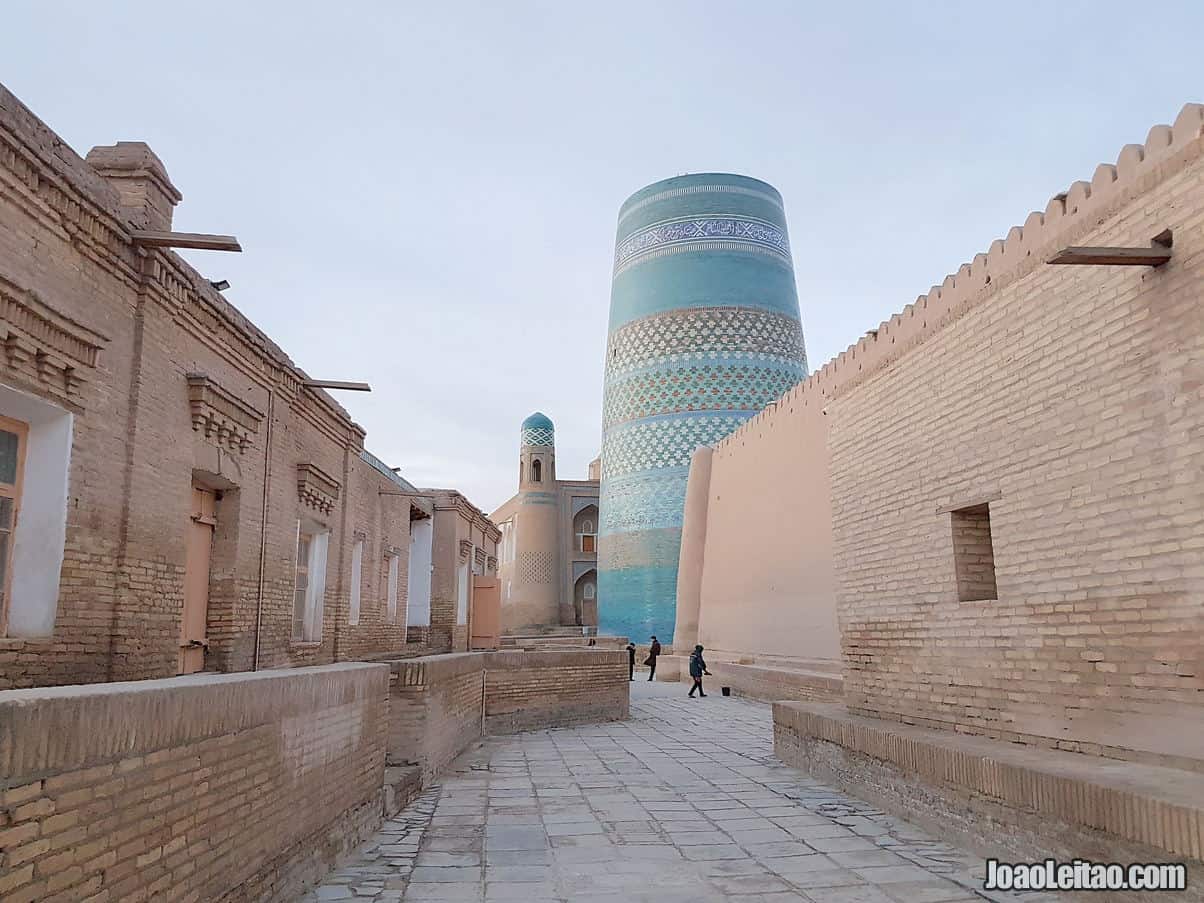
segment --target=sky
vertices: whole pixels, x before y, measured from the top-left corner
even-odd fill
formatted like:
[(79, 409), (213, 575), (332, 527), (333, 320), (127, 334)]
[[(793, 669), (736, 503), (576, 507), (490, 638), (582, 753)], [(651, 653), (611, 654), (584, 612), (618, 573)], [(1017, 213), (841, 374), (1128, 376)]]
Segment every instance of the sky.
[(918, 3), (678, 2), (299, 2), (111, 3), (7, 0), (0, 80), (79, 152), (120, 140), (146, 140), (185, 197), (175, 211), (176, 230), (237, 234), (245, 253), (182, 252), (208, 278), (230, 280), (226, 295), (313, 377), (371, 382), (372, 394), (338, 393), (338, 399), (367, 431), (367, 447), (419, 486), (455, 486), (488, 512), (516, 491), (519, 422), (536, 409), (556, 421), (558, 477), (582, 479), (600, 444), (603, 363), (616, 216), (623, 199), (647, 183), (686, 172), (731, 171), (766, 179), (784, 195), (810, 367), (815, 369), (976, 255), (1062, 190), (1175, 116), (1186, 101), (1204, 101), (1203, 4), (1169, 0), (1148, 14), (1131, 2)]

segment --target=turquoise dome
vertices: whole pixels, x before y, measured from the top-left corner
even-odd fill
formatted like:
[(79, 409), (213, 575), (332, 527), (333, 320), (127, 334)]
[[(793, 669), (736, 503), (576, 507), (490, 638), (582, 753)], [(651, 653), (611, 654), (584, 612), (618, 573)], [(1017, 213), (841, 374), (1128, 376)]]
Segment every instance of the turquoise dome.
[(541, 412), (535, 412), (526, 418), (521, 425), (521, 429), (546, 429), (550, 430), (554, 429), (553, 422), (545, 415)]
[(520, 432), (522, 446), (554, 446), (554, 427), (552, 421), (547, 416), (540, 412), (535, 412), (522, 422)]

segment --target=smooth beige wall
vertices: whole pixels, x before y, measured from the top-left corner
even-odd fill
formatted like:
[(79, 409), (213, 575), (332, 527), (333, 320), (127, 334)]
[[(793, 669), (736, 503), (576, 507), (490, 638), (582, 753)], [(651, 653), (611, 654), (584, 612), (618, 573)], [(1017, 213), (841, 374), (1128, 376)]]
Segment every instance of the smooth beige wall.
[(717, 447), (712, 456), (698, 638), (706, 648), (721, 652), (838, 660), (840, 647), (836, 618), (830, 495), (823, 397), (795, 398), (802, 393), (793, 392), (746, 425), (738, 435)]

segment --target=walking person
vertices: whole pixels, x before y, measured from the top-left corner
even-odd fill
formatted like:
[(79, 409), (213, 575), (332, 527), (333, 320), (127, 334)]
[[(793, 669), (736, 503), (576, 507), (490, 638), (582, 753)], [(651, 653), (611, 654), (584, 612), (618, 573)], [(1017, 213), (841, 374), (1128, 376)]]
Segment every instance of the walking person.
[(658, 656), (661, 654), (661, 645), (654, 634), (651, 638), (650, 654), (644, 663), (650, 667), (650, 674), (648, 680), (650, 681), (654, 680)]
[(634, 681), (634, 669), (635, 663), (636, 647), (634, 643), (629, 642), (626, 648), (629, 658), (629, 681)]
[(696, 645), (689, 659), (689, 672), (693, 680), (693, 685), (688, 695), (693, 698), (696, 689), (700, 697), (705, 698), (707, 694), (703, 690), (702, 678), (704, 674), (710, 677), (711, 673), (707, 668), (702, 654), (704, 647), (700, 645)]

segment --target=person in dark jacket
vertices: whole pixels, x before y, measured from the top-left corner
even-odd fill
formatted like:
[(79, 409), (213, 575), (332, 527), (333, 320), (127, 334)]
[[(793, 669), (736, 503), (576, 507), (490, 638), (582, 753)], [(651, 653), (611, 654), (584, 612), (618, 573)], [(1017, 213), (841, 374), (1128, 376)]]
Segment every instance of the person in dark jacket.
[(650, 667), (650, 674), (648, 680), (652, 681), (655, 675), (658, 656), (661, 654), (661, 645), (654, 634), (651, 638), (650, 654), (644, 663)]
[(633, 643), (629, 642), (626, 648), (629, 658), (629, 681), (634, 681), (634, 671), (636, 651), (636, 647)]
[(705, 698), (707, 694), (703, 690), (702, 678), (704, 674), (710, 676), (703, 656), (704, 646), (696, 645), (689, 659), (689, 672), (693, 680), (693, 685), (688, 695), (693, 698), (696, 689), (701, 697)]

